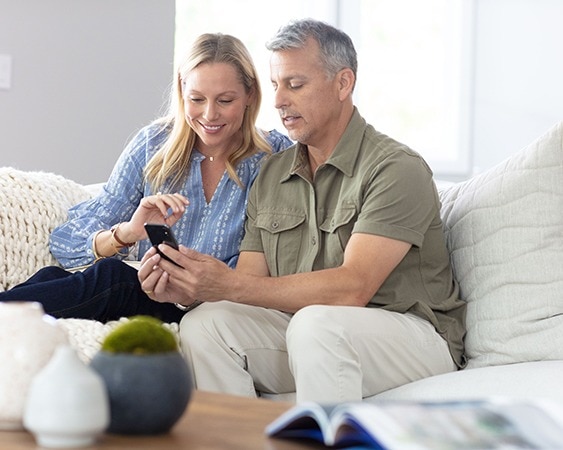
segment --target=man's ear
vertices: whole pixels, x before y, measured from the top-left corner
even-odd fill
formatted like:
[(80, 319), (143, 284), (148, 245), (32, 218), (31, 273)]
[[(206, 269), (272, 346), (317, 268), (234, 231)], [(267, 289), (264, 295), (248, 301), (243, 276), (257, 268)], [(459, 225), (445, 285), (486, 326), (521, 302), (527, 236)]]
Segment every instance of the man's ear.
[(339, 84), (340, 100), (343, 100), (351, 95), (354, 87), (355, 81), (355, 77), (353, 71), (349, 68), (344, 68), (338, 72), (337, 77)]

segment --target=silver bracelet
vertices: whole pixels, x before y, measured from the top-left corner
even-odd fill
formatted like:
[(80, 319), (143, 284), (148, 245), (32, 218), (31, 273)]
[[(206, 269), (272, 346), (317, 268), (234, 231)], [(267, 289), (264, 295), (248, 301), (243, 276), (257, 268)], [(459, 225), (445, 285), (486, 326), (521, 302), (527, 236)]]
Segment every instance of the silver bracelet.
[(203, 303), (202, 301), (195, 300), (192, 304), (188, 305), (188, 306), (177, 303), (174, 303), (175, 306), (182, 311), (186, 312), (190, 311)]

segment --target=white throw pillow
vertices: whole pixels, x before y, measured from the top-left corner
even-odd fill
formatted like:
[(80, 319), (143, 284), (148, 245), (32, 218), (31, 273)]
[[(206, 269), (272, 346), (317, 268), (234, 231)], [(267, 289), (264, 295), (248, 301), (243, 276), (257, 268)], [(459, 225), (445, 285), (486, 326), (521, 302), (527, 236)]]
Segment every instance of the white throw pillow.
[(66, 220), (68, 209), (75, 204), (90, 197), (90, 193), (82, 186), (59, 175), (46, 172), (27, 172), (3, 166), (0, 170), (0, 291), (6, 290), (23, 281), (44, 266), (57, 263), (50, 253), (48, 243), (50, 233), (57, 226)]
[(462, 298), (468, 302), (466, 348), (470, 368), (529, 361), (563, 359), (563, 121), (535, 141), (497, 166), (462, 183), (445, 188), (440, 194), (442, 202), (442, 216), (455, 276), (460, 284)]

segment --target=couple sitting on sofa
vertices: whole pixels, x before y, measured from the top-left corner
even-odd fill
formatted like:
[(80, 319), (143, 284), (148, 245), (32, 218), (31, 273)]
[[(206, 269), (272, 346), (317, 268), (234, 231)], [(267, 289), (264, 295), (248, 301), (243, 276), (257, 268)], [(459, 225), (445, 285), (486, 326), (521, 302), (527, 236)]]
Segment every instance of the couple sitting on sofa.
[[(254, 127), (262, 94), (251, 59), (239, 40), (223, 35), (201, 35), (176, 75), (169, 116), (143, 129), (127, 146), (100, 196), (71, 208), (68, 221), (52, 232), (51, 251), (65, 268), (98, 261), (82, 272), (73, 272), (49, 266), (0, 296), (1, 301), (24, 299), (41, 301), (47, 313), (60, 317), (81, 317), (105, 321), (138, 314), (150, 314), (167, 321), (181, 321), (181, 343), (198, 388), (244, 395), (297, 392), (297, 400), (333, 402), (359, 400), (424, 377), (455, 371), (464, 366), (463, 345), (466, 305), (459, 297), (442, 228), (439, 197), (429, 168), (417, 153), (368, 126), (352, 103), (357, 64), (353, 43), (345, 33), (321, 22), (303, 19), (283, 27), (269, 43), (275, 103), (288, 134), (297, 144), (283, 151), (292, 141), (276, 132), (262, 133)], [(144, 222), (173, 224), (181, 249), (161, 245), (159, 250), (180, 266), (165, 261), (146, 240)], [(121, 261), (132, 249), (142, 261), (138, 271)], [(198, 300), (202, 306), (185, 313)]]

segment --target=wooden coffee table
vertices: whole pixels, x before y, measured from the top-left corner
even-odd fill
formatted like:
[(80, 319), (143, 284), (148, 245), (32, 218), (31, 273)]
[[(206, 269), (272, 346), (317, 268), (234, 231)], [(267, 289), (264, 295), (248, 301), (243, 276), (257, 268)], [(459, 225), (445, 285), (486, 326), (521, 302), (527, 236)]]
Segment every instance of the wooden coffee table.
[[(323, 448), (322, 446), (285, 440), (267, 438), (264, 433), (265, 426), (282, 413), (291, 407), (291, 403), (260, 399), (252, 399), (199, 391), (195, 391), (186, 412), (169, 433), (155, 436), (131, 436), (107, 434), (103, 435), (94, 446), (84, 448), (87, 449), (127, 449), (132, 450), (145, 449), (164, 450), (168, 449), (213, 450), (251, 450), (255, 449), (276, 450), (283, 450)], [(38, 449), (34, 436), (25, 431), (0, 431), (0, 450)]]

